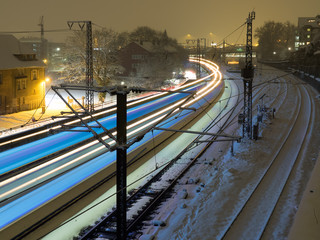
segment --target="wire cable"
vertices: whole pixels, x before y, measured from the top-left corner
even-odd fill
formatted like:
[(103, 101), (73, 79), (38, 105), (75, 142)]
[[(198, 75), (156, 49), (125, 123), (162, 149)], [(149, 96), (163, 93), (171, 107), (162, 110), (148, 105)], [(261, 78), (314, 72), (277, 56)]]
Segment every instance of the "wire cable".
[[(28, 33), (40, 33), (43, 31), (39, 30), (34, 30), (30, 31), (0, 31), (0, 34), (13, 34)], [(45, 30), (42, 32), (66, 32), (71, 30), (68, 29), (54, 29), (50, 30)]]
[(225, 37), (224, 37), (222, 41), (221, 41), (216, 45), (219, 45), (223, 43), (223, 41), (234, 33), (246, 24), (246, 22), (245, 22), (237, 28)]

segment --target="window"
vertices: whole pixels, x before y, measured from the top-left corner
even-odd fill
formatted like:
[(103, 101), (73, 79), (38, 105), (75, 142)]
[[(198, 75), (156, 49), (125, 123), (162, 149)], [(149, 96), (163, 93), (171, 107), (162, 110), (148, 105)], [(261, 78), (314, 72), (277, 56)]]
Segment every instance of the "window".
[(315, 22), (315, 19), (309, 19), (308, 22), (311, 23)]
[(133, 56), (132, 54), (132, 59), (137, 60), (141, 60), (145, 59), (145, 55), (134, 54)]
[(31, 79), (33, 80), (37, 80), (38, 78), (38, 71), (36, 70), (32, 70), (31, 73)]
[(2, 106), (2, 96), (0, 94), (0, 106)]
[(26, 79), (21, 79), (21, 89), (26, 89), (26, 85), (27, 81)]
[(307, 31), (310, 32), (311, 30), (311, 28), (307, 28)]
[(19, 79), (18, 78), (16, 83), (17, 85), (17, 90), (21, 90), (21, 80)]
[(140, 67), (140, 64), (138, 63), (133, 63), (132, 66), (132, 68), (136, 69)]
[(310, 38), (311, 36), (312, 35), (307, 35), (307, 38)]

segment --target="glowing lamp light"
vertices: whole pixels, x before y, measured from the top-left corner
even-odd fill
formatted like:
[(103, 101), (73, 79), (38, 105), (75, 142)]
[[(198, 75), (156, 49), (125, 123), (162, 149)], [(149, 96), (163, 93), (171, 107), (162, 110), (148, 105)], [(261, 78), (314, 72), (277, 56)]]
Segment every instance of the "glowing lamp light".
[(239, 64), (239, 61), (228, 61), (228, 63), (226, 64), (231, 65), (235, 65)]
[(196, 74), (194, 72), (190, 71), (186, 71), (184, 77), (185, 75), (185, 78), (194, 80), (195, 78), (196, 80)]

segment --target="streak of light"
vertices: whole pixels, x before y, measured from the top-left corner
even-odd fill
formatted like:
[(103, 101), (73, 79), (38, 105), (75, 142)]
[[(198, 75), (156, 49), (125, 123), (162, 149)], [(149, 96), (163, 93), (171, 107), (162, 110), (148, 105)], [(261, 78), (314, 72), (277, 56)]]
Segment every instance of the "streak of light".
[[(209, 61), (205, 60), (201, 60), (201, 64), (205, 65), (209, 69), (213, 72), (205, 77), (194, 81), (197, 82), (202, 81), (214, 76), (213, 80), (209, 84), (203, 88), (197, 91), (195, 98), (184, 104), (181, 106), (184, 107), (189, 106), (193, 103), (206, 95), (218, 86), (222, 80), (222, 75), (217, 65)], [(98, 143), (99, 141), (95, 140), (87, 144), (51, 160), (47, 162), (37, 166), (24, 172), (0, 182), (0, 188), (10, 183), (41, 169), (61, 160), (78, 152), (88, 148)], [(83, 159), (88, 156), (97, 152), (105, 148), (105, 146), (100, 146), (91, 151), (76, 158), (40, 176), (22, 184), (17, 187), (10, 190), (0, 195), (0, 198), (10, 195), (10, 194), (22, 189), (27, 186), (34, 183), (75, 163)], [(126, 127), (129, 130), (134, 127), (160, 115), (172, 109), (176, 108), (172, 113), (179, 111), (178, 106), (182, 104), (185, 100), (181, 100), (176, 103), (170, 106)], [(128, 133), (128, 137), (156, 123), (160, 120), (166, 116), (161, 116)], [(114, 139), (108, 143), (111, 145), (115, 144)], [(195, 62), (198, 60), (191, 58), (190, 61)], [(192, 85), (195, 82), (187, 84), (184, 87)], [(104, 140), (110, 139), (106, 135), (103, 139)], [(158, 95), (162, 95), (166, 93), (161, 93)], [(112, 134), (116, 134), (115, 130)]]

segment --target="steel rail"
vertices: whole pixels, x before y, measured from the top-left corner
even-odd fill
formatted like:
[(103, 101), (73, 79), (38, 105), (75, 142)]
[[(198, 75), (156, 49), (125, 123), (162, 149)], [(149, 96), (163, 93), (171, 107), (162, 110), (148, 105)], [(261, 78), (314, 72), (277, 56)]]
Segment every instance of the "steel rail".
[[(296, 113), (294, 119), (293, 123), (290, 127), (290, 128), (280, 146), (274, 156), (272, 160), (253, 190), (248, 198), (243, 205), (240, 210), (224, 232), (221, 239), (229, 239), (228, 236), (229, 232), (231, 231), (235, 224), (241, 214), (244, 214), (245, 208), (247, 204), (253, 197), (258, 190), (262, 182), (269, 173), (271, 168), (275, 163), (276, 158), (279, 154), (281, 151), (281, 149), (287, 141), (296, 124), (299, 114), (301, 110), (301, 102), (300, 100), (298, 105), (297, 106), (297, 110), (294, 112)], [(300, 90), (298, 87), (299, 95), (299, 99), (301, 99), (301, 95)]]

